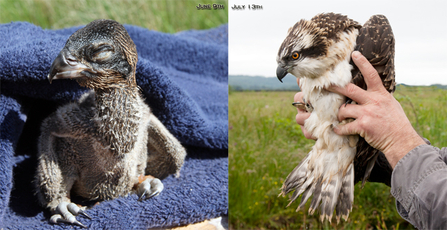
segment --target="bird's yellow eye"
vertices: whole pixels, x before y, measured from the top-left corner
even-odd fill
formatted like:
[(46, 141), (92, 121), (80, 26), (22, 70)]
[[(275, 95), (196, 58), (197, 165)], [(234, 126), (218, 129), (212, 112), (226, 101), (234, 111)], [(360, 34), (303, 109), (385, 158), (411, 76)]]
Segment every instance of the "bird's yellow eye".
[(298, 59), (300, 55), (299, 54), (298, 52), (293, 52), (292, 57), (294, 60)]

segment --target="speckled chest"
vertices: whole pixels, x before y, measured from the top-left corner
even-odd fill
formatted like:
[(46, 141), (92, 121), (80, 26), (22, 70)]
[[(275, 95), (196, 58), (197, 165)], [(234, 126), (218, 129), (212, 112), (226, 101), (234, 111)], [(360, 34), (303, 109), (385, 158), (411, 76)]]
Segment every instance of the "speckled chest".
[[(139, 96), (134, 103), (134, 115), (131, 122), (134, 122), (137, 129), (129, 133), (120, 133), (120, 135), (131, 135), (135, 136), (135, 141), (132, 146), (134, 147), (127, 152), (119, 151), (106, 143), (111, 139), (101, 134), (97, 129), (93, 128), (90, 137), (75, 140), (72, 147), (77, 149), (73, 152), (78, 152), (79, 159), (75, 160), (78, 162), (77, 173), (78, 178), (73, 187), (74, 191), (79, 195), (93, 200), (98, 199), (110, 199), (127, 195), (138, 181), (138, 176), (144, 173), (147, 162), (147, 142), (150, 110)], [(94, 117), (95, 122), (102, 122), (100, 118)], [(116, 137), (121, 140), (127, 140), (127, 138)], [(121, 116), (120, 121), (124, 121)]]

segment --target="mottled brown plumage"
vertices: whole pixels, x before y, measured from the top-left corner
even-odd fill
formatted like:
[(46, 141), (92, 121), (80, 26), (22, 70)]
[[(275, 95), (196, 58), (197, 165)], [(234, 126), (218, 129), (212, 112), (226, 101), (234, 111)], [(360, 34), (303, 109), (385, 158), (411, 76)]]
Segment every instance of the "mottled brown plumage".
[[(86, 213), (70, 201), (71, 192), (90, 200), (106, 200), (128, 195), (136, 186), (140, 199), (158, 195), (163, 189), (163, 185), (159, 179), (171, 174), (179, 174), (187, 152), (178, 141), (150, 111), (140, 93), (135, 77), (137, 54), (135, 45), (123, 26), (113, 20), (96, 20), (74, 33), (53, 63), (48, 76), (49, 80), (70, 78), (75, 79), (80, 85), (94, 90), (83, 95), (78, 101), (62, 106), (42, 123), (38, 149), (39, 159), (36, 177), (37, 192), (40, 203), (54, 213), (50, 220), (52, 223), (65, 222), (85, 226), (76, 220), (75, 215)], [(148, 173), (158, 178), (146, 177), (140, 183), (139, 178)]]
[[(382, 169), (386, 178), (381, 180), (387, 183), (389, 164), (380, 152), (370, 146), (360, 136), (338, 136), (333, 131), (333, 127), (339, 124), (337, 117), (339, 107), (346, 102), (346, 97), (324, 90), (331, 85), (337, 85), (343, 87), (351, 82), (365, 89), (366, 85), (360, 72), (350, 60), (350, 56), (353, 50), (360, 50), (378, 71), (384, 85), (390, 92), (394, 91), (394, 39), (390, 25), (386, 18), (381, 15), (374, 15), (363, 26), (343, 15), (331, 13), (318, 14), (309, 21), (301, 20), (288, 30), (288, 34), (279, 49), (277, 59), (277, 76), (280, 81), (289, 72), (300, 79), (301, 89), (306, 100), (306, 108), (311, 114), (305, 123), (305, 127), (317, 140), (311, 151), (302, 161), (288, 176), (283, 184), (281, 194), (285, 195), (294, 190), (290, 204), (302, 194), (298, 209), (304, 206), (308, 199), (313, 196), (309, 211), (311, 215), (316, 209), (320, 209), (320, 217), (322, 221), (326, 218), (331, 221), (334, 207), (336, 211), (337, 223), (342, 216), (346, 221), (352, 208), (354, 189), (354, 184), (361, 180), (364, 182), (368, 179), (376, 161)], [(349, 119), (341, 123), (347, 123)], [(376, 177), (371, 179), (378, 181)]]
[[(386, 89), (391, 93), (395, 91), (395, 76), (394, 65), (395, 43), (394, 37), (390, 23), (384, 15), (374, 15), (368, 20), (360, 30), (357, 38), (355, 50), (357, 50), (362, 53), (378, 72)], [(351, 62), (354, 68), (352, 72), (353, 79), (352, 82), (364, 89), (367, 89), (361, 73), (357, 67)]]
[[(330, 45), (328, 42), (335, 43), (340, 40), (340, 32), (345, 31), (351, 31), (362, 27), (357, 22), (344, 15), (330, 13), (325, 14), (318, 14), (309, 21), (303, 19), (296, 23), (293, 27), (289, 28), (289, 34), (294, 36), (287, 36), (278, 51), (278, 56), (285, 58), (283, 59), (291, 58), (291, 53), (295, 50), (299, 49), (302, 56), (311, 58), (315, 58), (319, 56), (326, 56)], [(307, 35), (313, 36), (312, 45), (299, 44), (292, 42), (295, 40)], [(298, 45), (304, 47), (295, 47)]]
[[(357, 38), (355, 50), (361, 52), (377, 71), (384, 85), (388, 92), (393, 93), (395, 89), (395, 76), (394, 65), (395, 43), (394, 37), (390, 23), (384, 15), (374, 15), (368, 20), (360, 30)], [(357, 153), (354, 160), (355, 176), (354, 184), (362, 180), (362, 187), (370, 176), (371, 171), (375, 165), (379, 168), (369, 181), (379, 181), (391, 186), (391, 167), (383, 154), (378, 150), (372, 147), (360, 136), (357, 146)], [(351, 64), (354, 68), (352, 71), (352, 83), (366, 90), (367, 88), (362, 74), (351, 60)]]

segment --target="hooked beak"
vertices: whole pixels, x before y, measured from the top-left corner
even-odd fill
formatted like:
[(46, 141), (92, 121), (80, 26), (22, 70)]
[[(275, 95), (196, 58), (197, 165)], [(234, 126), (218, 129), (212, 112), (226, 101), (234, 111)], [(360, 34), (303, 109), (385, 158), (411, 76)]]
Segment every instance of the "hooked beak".
[(87, 77), (81, 73), (86, 70), (90, 72), (92, 71), (90, 68), (79, 62), (69, 53), (67, 49), (63, 49), (52, 63), (49, 73), (47, 77), (51, 85), (53, 79), (71, 79)]
[(279, 65), (278, 66), (276, 72), (277, 78), (278, 78), (281, 83), (282, 81), (282, 79), (287, 75), (288, 71), (284, 68)]

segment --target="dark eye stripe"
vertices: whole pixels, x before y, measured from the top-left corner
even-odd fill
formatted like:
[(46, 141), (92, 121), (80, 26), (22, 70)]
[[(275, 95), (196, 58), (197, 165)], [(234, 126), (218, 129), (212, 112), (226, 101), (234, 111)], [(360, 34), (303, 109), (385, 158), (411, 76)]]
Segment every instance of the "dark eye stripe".
[(316, 57), (327, 54), (327, 46), (326, 41), (324, 38), (320, 37), (317, 39), (315, 39), (313, 43), (314, 45), (311, 47), (301, 50), (300, 54), (304, 57), (316, 58)]
[[(321, 55), (325, 55), (326, 53), (326, 47), (324, 44), (320, 43), (319, 45), (315, 46), (300, 50), (299, 52), (296, 51), (292, 52), (288, 58), (291, 60), (296, 60), (308, 57), (309, 58), (315, 58)], [(294, 58), (294, 54), (297, 53), (299, 54), (298, 58)]]
[(318, 47), (318, 46), (316, 47), (312, 47), (305, 49), (304, 48), (301, 52), (301, 55), (304, 57), (308, 57), (313, 58), (317, 57), (325, 53), (324, 46)]

